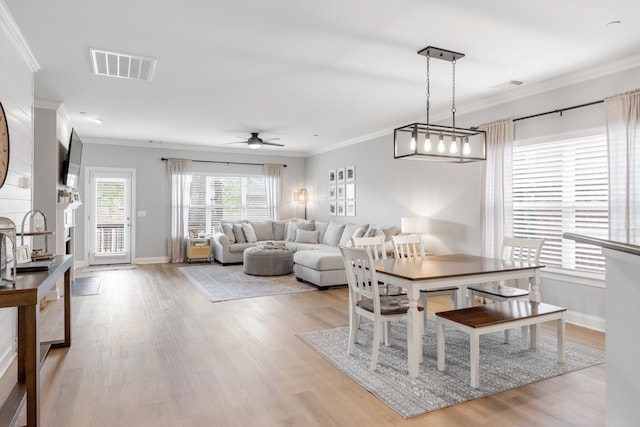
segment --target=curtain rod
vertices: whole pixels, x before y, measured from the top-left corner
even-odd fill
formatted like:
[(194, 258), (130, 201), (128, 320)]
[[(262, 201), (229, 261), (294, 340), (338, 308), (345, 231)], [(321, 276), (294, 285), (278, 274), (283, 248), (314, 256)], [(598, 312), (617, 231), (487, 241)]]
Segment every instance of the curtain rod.
[(513, 122), (519, 121), (546, 115), (550, 114), (559, 113), (562, 115), (562, 112), (570, 110), (589, 106), (599, 104), (604, 102), (604, 100), (599, 100), (591, 102), (570, 107), (568, 107), (542, 113), (521, 117), (514, 119), (513, 118)]
[[(237, 165), (246, 165), (263, 166), (266, 164), (262, 163), (257, 163), (237, 162), (223, 161), (203, 160), (199, 160), (191, 159), (192, 162), (211, 163), (216, 163), (230, 165), (232, 164)], [(167, 158), (161, 158), (162, 161), (166, 161), (169, 159)], [(287, 167), (286, 163), (279, 166)]]

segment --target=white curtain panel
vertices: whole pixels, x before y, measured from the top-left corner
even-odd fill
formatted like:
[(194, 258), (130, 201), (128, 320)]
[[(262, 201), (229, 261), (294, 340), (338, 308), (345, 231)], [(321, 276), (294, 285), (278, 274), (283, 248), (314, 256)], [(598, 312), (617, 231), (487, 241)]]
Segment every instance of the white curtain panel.
[(169, 191), (171, 203), (170, 210), (170, 226), (169, 255), (171, 263), (178, 263), (184, 261), (186, 253), (186, 240), (188, 235), (187, 226), (188, 222), (189, 200), (189, 180), (192, 161), (184, 159), (167, 159), (167, 168), (169, 180)]
[(486, 132), (486, 140), (487, 158), (483, 165), (481, 179), (483, 191), (481, 202), (481, 222), (482, 256), (500, 258), (503, 236), (513, 234), (512, 206), (512, 153), (514, 134), (513, 120), (503, 120), (483, 125), (479, 127)]
[(281, 178), (283, 165), (275, 164), (264, 164), (265, 184), (269, 219), (274, 220), (279, 219), (279, 213), (281, 194), (281, 185), (282, 180)]
[(633, 228), (637, 231), (640, 227), (640, 160), (637, 143), (640, 139), (640, 90), (605, 99), (609, 164), (609, 222), (610, 238), (627, 240)]

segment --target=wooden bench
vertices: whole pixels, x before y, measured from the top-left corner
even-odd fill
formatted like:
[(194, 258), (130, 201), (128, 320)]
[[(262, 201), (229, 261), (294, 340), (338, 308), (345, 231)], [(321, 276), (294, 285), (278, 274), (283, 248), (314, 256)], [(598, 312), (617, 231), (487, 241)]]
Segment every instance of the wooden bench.
[[(479, 388), (480, 377), (479, 372), (479, 339), (480, 335), (518, 327), (523, 327), (522, 348), (527, 350), (529, 342), (526, 335), (530, 334), (531, 348), (537, 349), (539, 332), (537, 325), (548, 321), (557, 320), (557, 340), (558, 362), (565, 363), (565, 318), (566, 308), (528, 300), (514, 300), (436, 313), (437, 321), (437, 368), (441, 371), (445, 371), (445, 348), (444, 325), (470, 334), (470, 353), (471, 387)], [(527, 334), (527, 325), (530, 329)]]

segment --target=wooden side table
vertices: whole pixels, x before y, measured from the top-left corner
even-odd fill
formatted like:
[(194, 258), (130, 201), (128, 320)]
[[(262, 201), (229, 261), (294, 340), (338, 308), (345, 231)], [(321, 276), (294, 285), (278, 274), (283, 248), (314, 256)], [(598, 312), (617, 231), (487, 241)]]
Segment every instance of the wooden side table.
[(190, 263), (194, 260), (211, 262), (213, 258), (212, 259), (211, 244), (211, 239), (207, 238), (188, 238), (187, 241), (187, 252), (186, 256), (187, 258), (187, 262)]
[[(40, 427), (40, 370), (41, 362), (51, 348), (71, 347), (71, 295), (70, 276), (73, 259), (71, 255), (54, 256), (54, 263), (47, 271), (18, 274), (14, 288), (0, 289), (0, 307), (16, 307), (18, 312), (18, 352), (17, 356), (18, 366), (18, 381), (0, 408), (0, 426), (13, 426), (17, 421), (18, 416), (26, 400), (27, 427)], [(40, 321), (39, 302), (64, 274), (64, 339), (52, 342), (40, 342), (39, 331)]]

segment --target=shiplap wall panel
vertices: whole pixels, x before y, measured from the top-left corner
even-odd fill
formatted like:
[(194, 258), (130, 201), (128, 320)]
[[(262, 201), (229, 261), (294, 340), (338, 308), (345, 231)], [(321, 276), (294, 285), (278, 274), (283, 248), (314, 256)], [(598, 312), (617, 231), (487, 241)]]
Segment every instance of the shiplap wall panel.
[[(0, 190), (0, 216), (12, 219), (19, 228), (24, 215), (31, 209), (32, 192), (31, 188), (22, 188), (21, 183), (22, 176), (32, 178), (33, 158), (33, 81), (34, 75), (32, 69), (18, 49), (12, 42), (10, 37), (5, 37), (9, 29), (5, 27), (6, 19), (0, 19), (0, 98), (7, 117), (10, 139), (10, 152), (9, 173), (5, 184)], [(17, 347), (17, 328), (16, 309), (12, 308), (0, 309), (0, 373), (4, 372), (15, 356)]]

